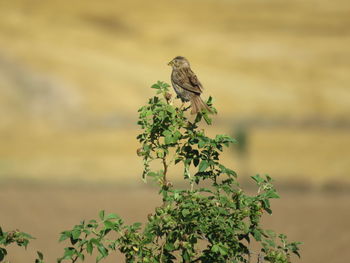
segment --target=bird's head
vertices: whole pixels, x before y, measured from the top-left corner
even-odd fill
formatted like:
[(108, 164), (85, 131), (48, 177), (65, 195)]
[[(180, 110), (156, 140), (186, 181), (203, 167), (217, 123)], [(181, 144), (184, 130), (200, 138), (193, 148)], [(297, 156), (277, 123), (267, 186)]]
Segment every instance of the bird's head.
[(172, 66), (173, 69), (177, 69), (181, 68), (190, 67), (190, 65), (188, 61), (185, 57), (179, 56), (176, 57), (167, 64), (170, 66)]

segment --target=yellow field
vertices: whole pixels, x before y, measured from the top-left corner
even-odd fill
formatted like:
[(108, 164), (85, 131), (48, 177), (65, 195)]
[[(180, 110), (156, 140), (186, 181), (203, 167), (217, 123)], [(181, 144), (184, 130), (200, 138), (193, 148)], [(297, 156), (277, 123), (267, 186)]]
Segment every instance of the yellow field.
[[(13, 136), (9, 135), (3, 142), (0, 151), (1, 157), (2, 179), (11, 179), (16, 178), (41, 180), (46, 179), (57, 181), (77, 181), (81, 180), (92, 181), (122, 181), (126, 183), (141, 183), (142, 160), (134, 153), (138, 146), (136, 139), (137, 131), (131, 128), (128, 132), (124, 130), (99, 132), (72, 132), (68, 133), (60, 132), (49, 134)], [(331, 179), (342, 180), (347, 177), (346, 171), (350, 171), (350, 164), (348, 160), (350, 145), (348, 131), (319, 131), (314, 129), (305, 131), (280, 129), (276, 130), (251, 130), (249, 153), (246, 159), (242, 159), (229, 148), (223, 157), (223, 162), (243, 175), (253, 175), (257, 173), (272, 175), (274, 178), (317, 183), (327, 181)], [(175, 179), (181, 179), (182, 166), (178, 168), (171, 168), (170, 175)]]
[[(271, 173), (273, 177), (296, 177), (314, 181), (348, 177), (350, 170), (350, 142), (349, 129), (322, 128), (319, 123), (349, 123), (350, 106), (350, 5), (349, 1), (299, 0), (286, 2), (249, 0), (135, 1), (107, 1), (84, 0), (38, 1), (13, 0), (0, 2), (0, 178), (30, 178), (60, 180), (92, 180), (139, 179), (141, 164), (135, 155), (137, 110), (152, 95), (151, 84), (158, 80), (169, 81), (170, 68), (165, 65), (174, 56), (183, 55), (188, 57), (205, 88), (205, 96), (213, 95), (220, 114), (216, 118), (219, 124), (211, 131), (220, 133), (234, 130), (233, 120), (284, 120), (289, 122), (317, 119), (316, 126), (307, 129), (280, 125), (267, 128), (259, 126), (250, 129), (250, 147), (247, 162), (250, 172)], [(236, 157), (229, 153), (224, 158), (235, 167), (241, 169)]]

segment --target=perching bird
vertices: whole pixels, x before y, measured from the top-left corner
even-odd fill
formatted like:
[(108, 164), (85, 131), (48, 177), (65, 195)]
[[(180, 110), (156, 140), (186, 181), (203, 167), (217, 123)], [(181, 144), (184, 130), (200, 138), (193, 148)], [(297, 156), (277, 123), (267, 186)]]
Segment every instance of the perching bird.
[(168, 63), (172, 68), (171, 81), (174, 89), (178, 97), (184, 102), (190, 101), (192, 110), (191, 109), (191, 114), (196, 114), (201, 111), (205, 110), (209, 112), (212, 112), (206, 103), (202, 100), (200, 96), (203, 90), (202, 84), (199, 81), (197, 77), (191, 69), (188, 60), (184, 57), (178, 56)]

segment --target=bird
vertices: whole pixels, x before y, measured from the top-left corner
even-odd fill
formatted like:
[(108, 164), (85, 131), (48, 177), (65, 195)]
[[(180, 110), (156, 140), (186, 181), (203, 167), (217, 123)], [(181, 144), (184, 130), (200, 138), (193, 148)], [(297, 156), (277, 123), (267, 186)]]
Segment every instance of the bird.
[(203, 91), (203, 87), (195, 74), (192, 70), (189, 62), (185, 57), (181, 56), (177, 56), (167, 64), (172, 67), (171, 79), (172, 85), (177, 95), (183, 103), (190, 101), (191, 105), (191, 114), (196, 114), (205, 111), (212, 112), (208, 105), (202, 100), (200, 96)]

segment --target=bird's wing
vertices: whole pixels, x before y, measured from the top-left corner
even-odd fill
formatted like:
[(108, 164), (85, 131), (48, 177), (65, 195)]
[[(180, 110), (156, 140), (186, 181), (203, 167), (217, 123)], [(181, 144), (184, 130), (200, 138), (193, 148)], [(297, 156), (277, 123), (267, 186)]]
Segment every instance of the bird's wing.
[(188, 76), (190, 81), (193, 86), (198, 87), (201, 93), (203, 90), (202, 84), (199, 81), (197, 77), (193, 71), (189, 68), (188, 67), (187, 74)]
[(174, 79), (174, 83), (187, 90), (194, 93), (199, 94), (202, 92), (202, 87), (196, 76), (190, 68), (183, 68), (178, 70), (174, 73), (177, 75)]

